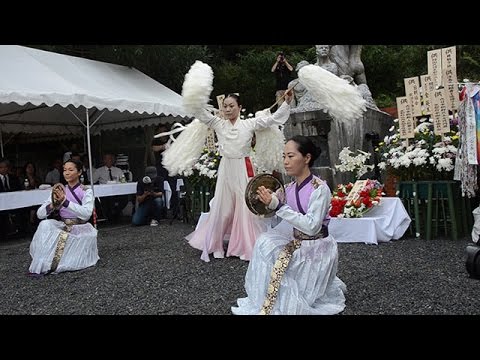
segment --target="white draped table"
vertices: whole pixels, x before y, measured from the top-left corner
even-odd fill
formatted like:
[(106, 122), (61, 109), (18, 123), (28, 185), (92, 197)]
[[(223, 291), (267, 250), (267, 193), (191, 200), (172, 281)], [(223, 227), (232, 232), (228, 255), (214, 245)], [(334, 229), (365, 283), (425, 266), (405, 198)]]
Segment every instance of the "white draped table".
[(385, 242), (398, 239), (402, 237), (409, 226), (411, 220), (401, 200), (396, 197), (383, 197), (380, 204), (374, 207), (361, 218), (331, 218), (329, 225), (329, 232), (335, 239), (339, 243), (345, 243), (360, 242), (368, 244), (378, 244), (378, 242)]
[[(34, 190), (28, 190), (9, 192), (4, 192), (0, 193), (0, 210), (7, 210), (33, 206), (42, 204), (50, 197), (51, 189), (40, 190), (39, 188)], [(128, 183), (104, 184), (98, 185), (94, 185), (95, 197), (99, 197), (119, 195), (134, 194), (136, 193), (136, 182), (132, 182)]]
[[(361, 218), (332, 218), (328, 226), (329, 231), (338, 243), (346, 243), (359, 242), (369, 244), (378, 244), (378, 242), (385, 242), (398, 239), (402, 237), (408, 228), (411, 221), (410, 217), (407, 212), (400, 199), (396, 197), (383, 197), (380, 204), (374, 207)], [(203, 222), (207, 220), (209, 213), (202, 213), (198, 221), (196, 228)], [(265, 221), (270, 221), (270, 218), (266, 218)]]

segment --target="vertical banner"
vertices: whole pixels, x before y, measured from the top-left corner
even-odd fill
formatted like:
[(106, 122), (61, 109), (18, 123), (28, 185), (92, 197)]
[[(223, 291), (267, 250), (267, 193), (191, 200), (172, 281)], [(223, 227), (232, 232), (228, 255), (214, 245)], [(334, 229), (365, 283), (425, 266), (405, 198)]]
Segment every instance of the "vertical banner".
[(419, 81), (419, 77), (412, 77), (404, 79), (405, 91), (406, 96), (408, 99), (412, 110), (413, 116), (422, 116), (421, 100), (419, 88), (420, 88)]
[(427, 52), (427, 56), (428, 74), (432, 75), (434, 80), (435, 86), (439, 86), (442, 85), (442, 75), (441, 71), (442, 67), (442, 49), (438, 49), (436, 50), (432, 50)]
[(445, 89), (442, 88), (434, 91), (433, 96), (433, 107), (432, 116), (434, 128), (434, 134), (441, 135), (450, 131), (450, 125), (448, 109), (447, 101), (446, 96)]
[(442, 74), (443, 81), (446, 92), (447, 99), (448, 109), (453, 112), (457, 110), (459, 105), (459, 96), (457, 76), (455, 67), (451, 67), (443, 69)]
[(415, 120), (412, 116), (411, 112), (411, 108), (407, 97), (396, 97), (397, 106), (400, 138), (403, 139), (413, 138), (414, 136)]
[(445, 69), (452, 68), (452, 67), (456, 68), (456, 47), (455, 46), (441, 49), (442, 53), (442, 58), (441, 62), (442, 66), (442, 70)]
[[(465, 100), (465, 113), (466, 131), (466, 135), (464, 141), (467, 149), (467, 153), (468, 163), (471, 165), (478, 165), (477, 144), (477, 128), (475, 112), (473, 101), (469, 96), (466, 96)], [(467, 89), (470, 93), (471, 89)]]
[(432, 99), (435, 88), (434, 82), (433, 75), (429, 74), (425, 75), (421, 75), (420, 77), (423, 96), (423, 114), (426, 115), (430, 115), (432, 112)]

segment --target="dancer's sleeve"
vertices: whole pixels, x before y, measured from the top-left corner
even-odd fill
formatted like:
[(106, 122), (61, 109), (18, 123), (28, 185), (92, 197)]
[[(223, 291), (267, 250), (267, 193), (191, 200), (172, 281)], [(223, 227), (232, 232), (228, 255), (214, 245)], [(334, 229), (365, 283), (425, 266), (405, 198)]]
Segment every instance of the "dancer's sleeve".
[(272, 115), (256, 117), (256, 118), (244, 120), (254, 123), (254, 129), (257, 130), (267, 128), (273, 125), (281, 125), (285, 124), (288, 119), (290, 115), (290, 106), (287, 102), (283, 102), (276, 112)]
[(37, 216), (39, 219), (43, 219), (47, 218), (49, 214), (53, 211), (53, 208), (51, 204), (51, 197), (52, 199), (51, 192), (50, 193), (47, 200), (46, 199), (42, 205), (38, 208), (37, 212)]
[(195, 117), (201, 121), (203, 123), (209, 127), (214, 129), (215, 130), (219, 124), (222, 120), (222, 119), (216, 116), (212, 115), (209, 111), (202, 109), (202, 110), (196, 113), (195, 112)]

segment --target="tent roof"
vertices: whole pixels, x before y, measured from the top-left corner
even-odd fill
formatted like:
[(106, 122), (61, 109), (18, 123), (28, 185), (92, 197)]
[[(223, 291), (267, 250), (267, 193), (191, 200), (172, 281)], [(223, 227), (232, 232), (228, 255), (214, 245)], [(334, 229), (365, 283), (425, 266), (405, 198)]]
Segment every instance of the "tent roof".
[(109, 110), (104, 113), (92, 129), (96, 132), (103, 130), (147, 125), (162, 122), (173, 122), (188, 116), (183, 109), (181, 96), (138, 70), (124, 66), (76, 57), (16, 45), (0, 45), (0, 125), (3, 132), (11, 133), (26, 132), (38, 132), (54, 134), (83, 133), (84, 127), (71, 113), (75, 113), (80, 119), (85, 120), (86, 108), (93, 122), (103, 109)]

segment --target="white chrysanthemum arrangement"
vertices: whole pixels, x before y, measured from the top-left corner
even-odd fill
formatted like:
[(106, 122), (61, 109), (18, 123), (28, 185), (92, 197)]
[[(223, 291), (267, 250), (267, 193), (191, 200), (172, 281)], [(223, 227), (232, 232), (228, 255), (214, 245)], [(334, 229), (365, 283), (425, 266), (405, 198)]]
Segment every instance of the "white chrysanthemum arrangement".
[(394, 125), (389, 130), (391, 134), (387, 135), (376, 150), (380, 155), (380, 162), (377, 166), (382, 170), (388, 170), (402, 180), (410, 181), (448, 179), (453, 178), (453, 172), (458, 149), (459, 138), (458, 123), (458, 119), (450, 115), (450, 125), (451, 131), (442, 136), (434, 134), (433, 120), (424, 117), (418, 120), (418, 124), (414, 131), (415, 135), (414, 139), (409, 139), (408, 143), (400, 138), (398, 126), (398, 119), (394, 119)]

